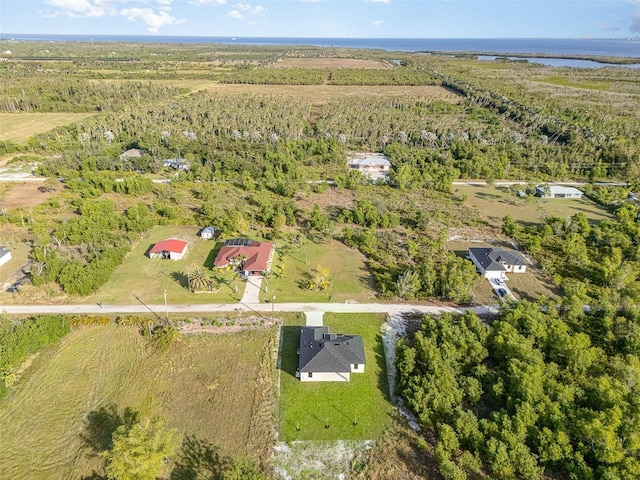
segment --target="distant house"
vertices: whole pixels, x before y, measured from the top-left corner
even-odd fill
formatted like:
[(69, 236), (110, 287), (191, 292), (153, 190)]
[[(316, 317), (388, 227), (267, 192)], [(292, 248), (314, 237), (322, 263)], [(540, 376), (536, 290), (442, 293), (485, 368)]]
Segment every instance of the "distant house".
[(480, 273), (486, 278), (505, 278), (507, 272), (520, 273), (525, 273), (527, 264), (524, 259), (515, 250), (507, 250), (499, 248), (469, 248), (468, 257), (474, 264)]
[(238, 266), (243, 272), (245, 276), (258, 275), (270, 270), (273, 259), (274, 251), (273, 244), (269, 242), (259, 242), (248, 239), (235, 239), (231, 240), (227, 240), (218, 253), (214, 261), (216, 267), (223, 268), (232, 265)]
[(203, 239), (214, 239), (218, 237), (220, 233), (220, 231), (211, 226), (207, 226), (209, 227), (206, 227), (201, 231), (200, 236)]
[(354, 169), (359, 171), (364, 175), (370, 178), (371, 180), (386, 179), (391, 166), (391, 164), (386, 156), (381, 154), (356, 154), (355, 156), (348, 158), (347, 164), (350, 169)]
[(190, 171), (190, 163), (186, 159), (180, 158), (174, 158), (172, 159), (168, 159), (164, 160), (163, 165), (165, 167), (169, 167), (179, 171)]
[(143, 157), (146, 153), (146, 151), (139, 149), (133, 148), (127, 150), (120, 155), (119, 154), (119, 159), (122, 161), (128, 161), (136, 159)]
[(574, 187), (570, 187), (558, 186), (555, 185), (551, 186), (540, 186), (536, 187), (535, 195), (542, 198), (582, 198), (583, 192)]
[(300, 333), (300, 342), (298, 351), (299, 363), (296, 374), (302, 382), (319, 381), (350, 381), (350, 373), (364, 373), (366, 363), (362, 338), (358, 335), (346, 335), (330, 333), (328, 327), (302, 327)]
[(11, 251), (2, 246), (0, 246), (0, 266), (1, 266), (8, 262), (12, 259)]
[(175, 260), (179, 260), (183, 258), (186, 253), (188, 244), (187, 242), (175, 239), (168, 239), (156, 243), (149, 252), (149, 258), (159, 258)]

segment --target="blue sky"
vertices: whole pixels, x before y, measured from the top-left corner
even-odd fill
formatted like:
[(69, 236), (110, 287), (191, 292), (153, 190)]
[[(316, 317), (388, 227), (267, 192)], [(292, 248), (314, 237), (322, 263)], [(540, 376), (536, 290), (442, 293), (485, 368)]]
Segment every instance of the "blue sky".
[(429, 38), (616, 38), (640, 37), (640, 0), (244, 0), (240, 2), (233, 0), (0, 0), (0, 33), (69, 34), (235, 36), (282, 37)]

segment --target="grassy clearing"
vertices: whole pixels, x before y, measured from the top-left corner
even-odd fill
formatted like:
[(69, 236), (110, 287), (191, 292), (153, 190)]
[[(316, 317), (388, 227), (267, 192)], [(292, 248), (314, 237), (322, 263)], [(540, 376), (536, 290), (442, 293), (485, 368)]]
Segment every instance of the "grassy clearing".
[(11, 260), (1, 266), (0, 267), (0, 286), (9, 281), (18, 272), (21, 267), (27, 263), (30, 250), (30, 246), (26, 243), (13, 241), (7, 242), (0, 238), (0, 246), (4, 246), (11, 251)]
[[(276, 255), (272, 276), (263, 285), (261, 300), (270, 300), (275, 293), (277, 302), (343, 302), (349, 300), (353, 300), (361, 302), (372, 301), (375, 297), (373, 282), (367, 269), (364, 256), (359, 252), (333, 240), (325, 241), (319, 239), (314, 241), (308, 241), (299, 246), (281, 241), (277, 243)], [(319, 265), (329, 268), (329, 278), (332, 286), (326, 291), (312, 291), (304, 288), (304, 282), (311, 276), (311, 270)]]
[(234, 94), (284, 95), (307, 99), (313, 103), (320, 104), (349, 97), (400, 97), (409, 96), (418, 100), (429, 102), (440, 100), (458, 102), (460, 97), (440, 86), (347, 86), (325, 85), (260, 85), (238, 84), (213, 84), (208, 87), (209, 93)]
[(569, 78), (563, 77), (547, 77), (536, 80), (544, 83), (548, 83), (553, 85), (567, 87), (584, 89), (604, 91), (608, 91), (611, 87), (609, 82), (603, 82), (589, 81), (585, 80), (578, 82)]
[(3, 453), (0, 457), (0, 470), (5, 478), (54, 479), (80, 478), (102, 470), (102, 460), (95, 455), (103, 449), (115, 425), (108, 422), (123, 414), (126, 406), (144, 415), (162, 415), (169, 426), (197, 441), (198, 445), (208, 447), (225, 455), (255, 457), (256, 453), (268, 448), (269, 439), (255, 433), (255, 397), (264, 387), (257, 379), (263, 356), (274, 336), (273, 332), (265, 330), (218, 336), (206, 335), (184, 337), (166, 353), (161, 355), (151, 353), (136, 330), (124, 327), (106, 326), (77, 329), (65, 337), (59, 346), (47, 349), (37, 356), (13, 390), (0, 403), (0, 427)]
[(24, 142), (29, 139), (32, 135), (48, 131), (58, 126), (67, 125), (78, 121), (93, 115), (92, 113), (0, 113), (0, 141), (10, 141), (18, 143)]
[[(244, 282), (236, 280), (232, 272), (228, 271), (210, 270), (216, 253), (216, 242), (199, 239), (199, 227), (170, 227), (154, 227), (132, 250), (125, 258), (123, 263), (116, 270), (109, 281), (96, 293), (87, 298), (78, 299), (79, 302), (123, 303), (128, 304), (137, 302), (132, 295), (137, 295), (144, 303), (157, 304), (164, 302), (164, 292), (167, 292), (168, 303), (230, 303), (239, 301), (244, 290)], [(169, 238), (175, 238), (188, 242), (188, 250), (183, 259), (176, 261), (149, 258), (146, 254), (154, 243)], [(188, 283), (186, 275), (197, 267), (203, 267), (210, 277), (221, 284), (219, 291), (214, 293), (191, 293), (188, 289)]]
[(391, 64), (377, 60), (370, 60), (346, 58), (322, 58), (320, 57), (312, 58), (286, 57), (278, 60), (275, 64), (270, 65), (271, 68), (283, 67), (292, 68), (333, 68), (378, 69), (388, 69), (393, 68)]
[(466, 186), (454, 186), (454, 190), (467, 196), (467, 205), (476, 208), (482, 217), (493, 226), (501, 227), (505, 216), (510, 214), (517, 222), (525, 224), (538, 223), (543, 216), (556, 216), (565, 218), (580, 212), (585, 214), (591, 223), (612, 217), (606, 210), (587, 198), (577, 199), (541, 199), (534, 197), (522, 199), (516, 197), (509, 192), (508, 187), (496, 186)]
[(52, 195), (51, 193), (46, 191), (41, 183), (30, 181), (28, 182), (12, 182), (8, 190), (3, 197), (4, 197), (4, 208), (30, 208), (46, 202)]
[[(334, 333), (362, 334), (367, 362), (364, 374), (351, 374), (351, 382), (335, 382), (301, 383), (295, 376), (298, 360), (299, 327), (304, 321), (285, 321), (283, 328), (280, 387), (281, 391), (280, 420), (280, 439), (284, 441), (305, 440), (361, 440), (378, 438), (389, 425), (392, 408), (389, 399), (384, 354), (381, 339), (380, 327), (384, 320), (382, 316), (374, 314), (332, 314), (326, 313), (323, 321)], [(329, 423), (329, 428), (325, 428), (325, 423)]]

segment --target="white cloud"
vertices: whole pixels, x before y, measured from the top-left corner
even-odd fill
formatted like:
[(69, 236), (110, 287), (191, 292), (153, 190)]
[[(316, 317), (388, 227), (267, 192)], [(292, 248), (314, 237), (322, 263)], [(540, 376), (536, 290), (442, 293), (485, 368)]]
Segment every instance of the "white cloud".
[(224, 0), (193, 0), (188, 3), (199, 5), (211, 5), (215, 6), (226, 5), (228, 1)]
[(377, 27), (381, 26), (383, 22), (382, 20), (379, 20), (372, 22), (371, 26)]
[(131, 8), (127, 9), (121, 9), (120, 14), (131, 21), (136, 21), (141, 20), (146, 26), (148, 31), (155, 33), (162, 27), (184, 22), (182, 20), (178, 20), (166, 11), (161, 11), (157, 14), (152, 8)]
[(105, 14), (104, 8), (100, 6), (100, 2), (99, 0), (92, 2), (88, 0), (45, 0), (45, 3), (60, 10), (54, 13), (54, 16), (60, 14), (75, 17), (99, 17)]
[(369, 2), (374, 3), (390, 3), (390, 0), (368, 0)]
[(253, 6), (250, 4), (238, 3), (234, 5), (235, 9), (231, 10), (227, 15), (231, 17), (239, 20), (244, 18), (244, 14), (257, 15), (266, 11), (266, 8), (260, 5)]

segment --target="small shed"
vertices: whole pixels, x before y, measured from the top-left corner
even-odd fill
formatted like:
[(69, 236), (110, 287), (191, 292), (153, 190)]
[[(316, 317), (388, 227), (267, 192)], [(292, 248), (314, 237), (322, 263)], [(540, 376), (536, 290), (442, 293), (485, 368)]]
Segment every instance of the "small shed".
[(211, 226), (207, 226), (201, 231), (200, 236), (201, 238), (206, 240), (211, 239), (215, 239), (219, 236), (220, 232), (220, 231)]
[(183, 258), (186, 253), (188, 244), (187, 242), (175, 239), (169, 239), (158, 242), (154, 245), (149, 252), (149, 258), (159, 258), (175, 260), (179, 260)]
[(4, 265), (12, 259), (11, 251), (2, 246), (0, 246), (0, 266)]

